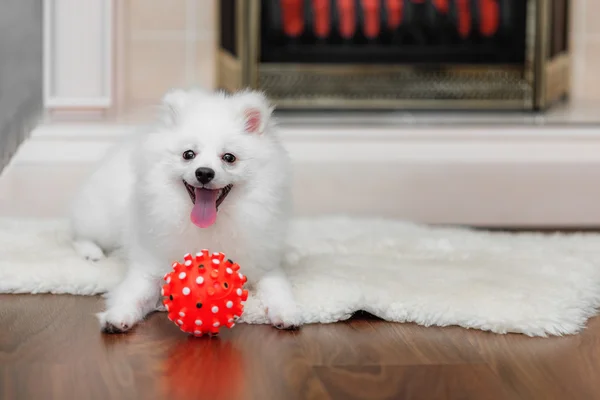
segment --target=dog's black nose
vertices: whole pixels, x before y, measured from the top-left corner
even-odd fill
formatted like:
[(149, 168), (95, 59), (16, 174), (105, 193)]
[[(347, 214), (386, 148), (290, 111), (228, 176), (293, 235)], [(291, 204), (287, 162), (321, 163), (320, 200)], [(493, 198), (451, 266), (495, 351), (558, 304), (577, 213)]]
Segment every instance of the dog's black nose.
[(207, 184), (213, 179), (215, 175), (215, 171), (213, 169), (205, 167), (199, 167), (195, 172), (196, 177), (199, 182), (203, 184)]

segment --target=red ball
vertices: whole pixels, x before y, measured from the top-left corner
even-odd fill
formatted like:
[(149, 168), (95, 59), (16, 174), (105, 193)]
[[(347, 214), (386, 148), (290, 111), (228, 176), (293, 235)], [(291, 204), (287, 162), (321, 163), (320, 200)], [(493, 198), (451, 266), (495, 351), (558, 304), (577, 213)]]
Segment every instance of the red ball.
[(198, 336), (205, 334), (217, 334), (222, 326), (232, 328), (236, 320), (242, 315), (244, 304), (248, 296), (248, 291), (242, 288), (247, 278), (239, 272), (240, 266), (225, 257), (223, 253), (211, 253), (207, 250), (203, 250), (194, 256), (186, 253), (183, 263), (173, 262), (173, 270), (164, 276), (165, 284), (162, 289), (163, 303), (168, 313), (168, 318), (176, 324), (182, 331)]

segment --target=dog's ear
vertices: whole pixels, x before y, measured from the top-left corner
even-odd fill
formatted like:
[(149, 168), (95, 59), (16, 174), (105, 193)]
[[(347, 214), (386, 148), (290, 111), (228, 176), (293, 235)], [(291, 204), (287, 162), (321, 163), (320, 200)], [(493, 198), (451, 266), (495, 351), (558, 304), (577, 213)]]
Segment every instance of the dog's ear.
[(161, 104), (163, 113), (162, 114), (164, 122), (171, 124), (175, 124), (179, 118), (180, 113), (184, 108), (186, 103), (189, 96), (188, 92), (186, 90), (178, 89), (174, 89), (169, 91), (162, 97)]
[(191, 101), (203, 95), (207, 95), (209, 92), (196, 88), (191, 89), (173, 89), (169, 91), (162, 97), (161, 104), (163, 111), (163, 120), (170, 124), (175, 124), (179, 119), (179, 117), (184, 110)]
[(245, 91), (237, 93), (233, 96), (236, 101), (239, 111), (243, 120), (245, 132), (253, 134), (262, 134), (265, 132), (272, 115), (274, 108), (270, 103), (264, 93), (256, 91)]

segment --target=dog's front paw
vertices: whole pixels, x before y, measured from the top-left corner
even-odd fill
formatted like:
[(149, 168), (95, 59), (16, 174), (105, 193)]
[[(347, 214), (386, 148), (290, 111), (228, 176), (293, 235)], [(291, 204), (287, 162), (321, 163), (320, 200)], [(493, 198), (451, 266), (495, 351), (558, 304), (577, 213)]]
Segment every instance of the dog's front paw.
[(266, 310), (268, 319), (272, 325), (278, 329), (284, 329), (288, 330), (295, 329), (301, 325), (301, 320), (300, 315), (295, 304), (289, 304), (285, 305), (281, 304), (272, 304), (268, 306)]
[(299, 311), (292, 293), (292, 288), (287, 278), (281, 269), (274, 269), (265, 274), (258, 282), (257, 287), (257, 295), (262, 302), (266, 311), (267, 317), (273, 326), (279, 329), (293, 329), (297, 327), (302, 323)]
[(161, 312), (165, 312), (167, 311), (165, 305), (163, 304), (162, 295), (157, 301), (155, 306), (154, 311)]
[(139, 320), (135, 312), (124, 310), (111, 309), (97, 314), (100, 324), (102, 333), (123, 333), (129, 331)]

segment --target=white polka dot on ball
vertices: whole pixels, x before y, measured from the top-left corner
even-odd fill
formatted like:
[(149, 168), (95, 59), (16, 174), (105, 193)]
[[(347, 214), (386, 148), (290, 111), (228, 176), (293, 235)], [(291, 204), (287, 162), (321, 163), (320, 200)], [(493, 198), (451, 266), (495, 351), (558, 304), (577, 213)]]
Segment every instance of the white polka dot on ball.
[(164, 296), (164, 288), (161, 288), (161, 295)]
[(230, 268), (226, 268), (226, 272), (229, 274), (232, 274), (233, 272), (234, 271)]
[(201, 335), (201, 331), (195, 330), (194, 333), (196, 335)]
[(166, 303), (165, 305), (165, 310), (168, 311), (169, 311), (169, 307)]
[(202, 325), (202, 321), (200, 320), (195, 320), (195, 325), (200, 326)]
[(185, 287), (182, 289), (182, 293), (187, 296), (187, 294), (188, 296), (191, 292), (190, 288), (186, 287)]
[(177, 324), (179, 325), (183, 325), (183, 321), (181, 320), (177, 320)]
[(186, 277), (186, 273), (184, 272), (182, 272), (178, 275), (179, 279), (184, 279)]
[(235, 319), (231, 318), (227, 321), (230, 323), (234, 322), (234, 320)]
[(227, 309), (228, 308), (232, 308), (233, 304), (233, 303), (232, 301), (228, 301), (226, 304)]
[(214, 251), (213, 256), (218, 256), (221, 254), (217, 252), (215, 252)]
[(175, 268), (177, 266), (177, 262), (175, 262), (172, 264), (172, 268)]
[(214, 259), (211, 261), (215, 264), (220, 264), (220, 260), (216, 259)]
[(196, 278), (196, 283), (200, 285), (201, 284), (204, 282), (204, 278), (200, 276)]
[(242, 295), (242, 289), (238, 288), (236, 291), (237, 295), (240, 296)]
[(203, 255), (203, 253), (202, 252), (198, 252), (197, 254), (196, 252), (196, 257), (202, 257)]
[(216, 322), (212, 325), (215, 327), (219, 327), (220, 325), (220, 323), (218, 322)]
[(189, 267), (190, 266), (192, 265), (192, 261), (191, 260), (187, 260), (185, 263), (185, 265)]
[(213, 306), (211, 310), (213, 313), (217, 313), (219, 310), (220, 309), (216, 306)]
[(179, 316), (183, 318), (184, 316), (185, 318), (185, 313), (183, 312), (179, 312)]
[(244, 276), (240, 273), (238, 273), (239, 278), (243, 280)]
[(166, 281), (168, 285), (171, 281), (171, 277), (169, 276)]

